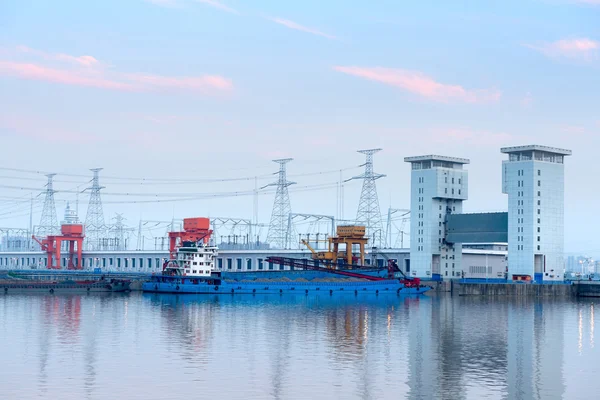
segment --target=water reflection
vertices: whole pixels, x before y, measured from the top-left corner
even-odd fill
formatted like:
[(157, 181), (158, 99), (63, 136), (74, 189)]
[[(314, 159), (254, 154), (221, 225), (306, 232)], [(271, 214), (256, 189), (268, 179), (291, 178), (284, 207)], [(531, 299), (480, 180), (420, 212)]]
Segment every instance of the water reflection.
[[(212, 396), (223, 398), (343, 398), (470, 399), (474, 398), (531, 399), (576, 398), (582, 389), (567, 385), (566, 373), (586, 370), (586, 359), (595, 360), (593, 303), (546, 299), (496, 299), (477, 297), (406, 297), (386, 296), (366, 298), (318, 296), (193, 296), (131, 294), (122, 296), (0, 296), (0, 323), (13, 329), (0, 328), (0, 342), (15, 344), (12, 350), (16, 373), (37, 365), (36, 384), (32, 385), (0, 377), (0, 384), (17, 398), (40, 397), (101, 399), (123, 392), (130, 398), (176, 398)], [(600, 389), (600, 384), (590, 381), (594, 391)]]

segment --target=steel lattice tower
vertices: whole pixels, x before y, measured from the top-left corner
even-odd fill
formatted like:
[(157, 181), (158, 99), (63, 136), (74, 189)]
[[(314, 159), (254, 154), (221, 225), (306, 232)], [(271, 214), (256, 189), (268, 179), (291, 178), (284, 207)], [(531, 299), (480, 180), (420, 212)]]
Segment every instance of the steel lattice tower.
[(263, 187), (264, 188), (270, 186), (277, 186), (276, 194), (274, 202), (267, 238), (267, 243), (280, 248), (285, 248), (289, 246), (288, 227), (288, 219), (291, 212), (291, 208), (288, 190), (289, 186), (296, 183), (287, 180), (286, 171), (286, 164), (294, 159), (288, 158), (286, 159), (278, 159), (273, 161), (279, 164), (278, 181)]
[(53, 178), (56, 174), (47, 174), (48, 181), (46, 187), (46, 193), (40, 224), (37, 228), (37, 236), (45, 236), (58, 234), (59, 228), (54, 199)]
[(103, 210), (100, 193), (100, 190), (104, 188), (99, 183), (99, 173), (103, 168), (90, 169), (94, 174), (91, 187), (89, 188), (90, 192), (90, 198), (85, 221), (85, 231), (87, 246), (88, 250), (100, 250), (100, 240), (106, 236), (107, 230), (104, 219)]
[(367, 236), (370, 240), (372, 246), (382, 247), (384, 234), (382, 220), (376, 187), (376, 180), (386, 176), (373, 172), (373, 155), (383, 149), (377, 149), (359, 150), (358, 152), (366, 155), (366, 162), (360, 166), (365, 166), (365, 172), (361, 175), (350, 178), (349, 180), (358, 179), (363, 179), (363, 184), (359, 204), (356, 220), (356, 224), (364, 224)]

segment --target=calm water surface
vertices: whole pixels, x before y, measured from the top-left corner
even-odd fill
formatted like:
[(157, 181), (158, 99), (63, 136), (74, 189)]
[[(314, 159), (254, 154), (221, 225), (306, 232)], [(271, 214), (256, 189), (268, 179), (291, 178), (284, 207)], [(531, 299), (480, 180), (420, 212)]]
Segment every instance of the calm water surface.
[(600, 397), (600, 354), (595, 344), (594, 301), (464, 298), (446, 296), (405, 298), (383, 296), (332, 300), (329, 296), (203, 296), (151, 295), (134, 293), (97, 295), (0, 295), (0, 397), (8, 399), (197, 399), (213, 397), (219, 399), (512, 399), (592, 399)]

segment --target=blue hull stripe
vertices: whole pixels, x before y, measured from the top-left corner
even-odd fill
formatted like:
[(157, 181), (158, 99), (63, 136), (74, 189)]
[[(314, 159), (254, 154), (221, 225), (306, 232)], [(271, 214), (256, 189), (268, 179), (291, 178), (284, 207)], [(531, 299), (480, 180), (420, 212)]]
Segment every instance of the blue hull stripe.
[(308, 282), (259, 282), (245, 283), (237, 282), (231, 283), (223, 282), (217, 286), (199, 282), (198, 284), (178, 284), (174, 282), (145, 282), (141, 289), (145, 292), (163, 293), (206, 294), (268, 294), (291, 293), (329, 292), (354, 294), (356, 292), (365, 293), (421, 294), (431, 289), (427, 287), (407, 287), (395, 280), (372, 282), (322, 282), (318, 283)]

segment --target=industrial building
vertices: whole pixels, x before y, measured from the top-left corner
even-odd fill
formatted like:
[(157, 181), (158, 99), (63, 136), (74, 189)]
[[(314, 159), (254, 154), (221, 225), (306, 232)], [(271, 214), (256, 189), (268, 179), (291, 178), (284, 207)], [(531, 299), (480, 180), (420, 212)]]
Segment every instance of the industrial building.
[[(312, 255), (308, 249), (293, 243), (299, 234), (294, 229), (294, 219), (327, 223), (326, 231), (305, 234), (307, 247), (311, 245), (318, 250), (321, 242), (332, 236), (336, 226), (359, 224), (365, 226), (368, 239), (365, 264), (383, 266), (392, 258), (409, 276), (432, 280), (473, 279), (560, 281), (564, 275), (564, 157), (572, 154), (569, 150), (533, 145), (500, 149), (510, 158), (502, 163), (502, 192), (508, 195), (508, 211), (499, 213), (465, 214), (463, 204), (468, 198), (468, 159), (436, 155), (406, 157), (404, 161), (411, 164), (410, 210), (390, 209), (384, 233), (375, 182), (386, 175), (374, 173), (373, 155), (382, 149), (360, 150), (366, 156), (365, 173), (350, 179), (362, 179), (363, 183), (356, 220), (344, 220), (332, 216), (292, 212), (287, 188), (294, 183), (287, 180), (286, 165), (292, 159), (274, 160), (279, 166), (278, 181), (266, 186), (276, 186), (273, 210), (266, 240), (261, 240), (256, 232), (261, 225), (256, 218), (252, 221), (238, 218), (211, 218), (211, 229), (215, 230), (215, 244), (221, 248), (216, 265), (220, 270), (239, 271), (259, 271), (291, 267), (265, 264), (266, 257), (273, 256), (310, 259)], [(126, 236), (135, 229), (123, 226), (123, 217), (117, 213), (115, 226), (105, 224), (101, 201), (100, 169), (92, 169), (93, 175), (88, 209), (83, 233), (64, 232), (58, 225), (54, 201), (53, 174), (47, 174), (46, 196), (40, 224), (36, 227), (6, 229), (1, 227), (0, 269), (55, 268), (96, 269), (109, 271), (158, 272), (169, 255), (164, 245), (168, 237), (154, 237), (154, 250), (144, 247), (143, 220), (139, 224), (136, 250), (129, 249)], [(56, 253), (58, 257), (49, 267), (47, 255), (48, 248), (59, 245), (57, 239), (75, 242), (83, 237), (84, 241)], [(223, 234), (226, 223), (237, 229), (246, 227), (240, 242), (230, 240), (231, 235)], [(79, 223), (75, 211), (67, 206), (63, 227)], [(410, 250), (403, 248), (404, 223), (410, 219)], [(401, 222), (396, 241), (391, 239), (395, 212)], [(346, 181), (340, 176), (338, 196), (342, 193), (341, 186)], [(40, 247), (31, 241), (32, 231)], [(114, 241), (117, 245), (103, 245), (107, 241)], [(172, 220), (169, 231), (176, 229)], [(338, 198), (341, 211), (342, 198)]]
[[(564, 157), (570, 155), (572, 151), (537, 145), (501, 148), (502, 153), (510, 155), (502, 164), (502, 192), (508, 195), (508, 213), (462, 214), (463, 203), (468, 197), (468, 176), (463, 167), (470, 160), (445, 156), (431, 155), (405, 158), (411, 165), (411, 238), (410, 274), (415, 277), (437, 279), (450, 279), (458, 277), (490, 277), (513, 280), (563, 281), (564, 274)], [(489, 243), (507, 243), (508, 258), (503, 265), (496, 263), (481, 265), (481, 260), (463, 260), (462, 245), (467, 242), (471, 248)]]
[(462, 166), (469, 163), (467, 159), (430, 155), (429, 156), (409, 157), (403, 159), (411, 164), (411, 260), (410, 265), (411, 275), (424, 278), (457, 277), (462, 276), (462, 245), (447, 243), (445, 239), (446, 232), (445, 225), (446, 214), (462, 213), (462, 202), (468, 198), (468, 173)]
[(534, 278), (538, 281), (562, 281), (564, 274), (564, 157), (572, 154), (570, 150), (534, 145), (529, 146), (509, 147), (500, 149), (502, 153), (508, 154), (509, 158), (502, 163), (502, 192), (508, 195), (508, 238), (509, 244), (508, 253), (509, 279)]

